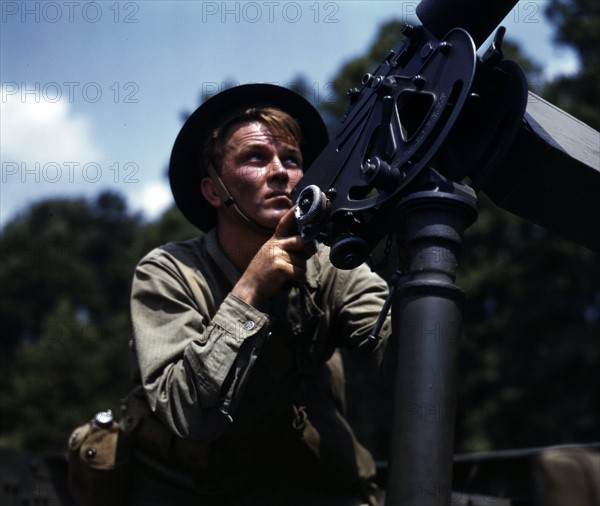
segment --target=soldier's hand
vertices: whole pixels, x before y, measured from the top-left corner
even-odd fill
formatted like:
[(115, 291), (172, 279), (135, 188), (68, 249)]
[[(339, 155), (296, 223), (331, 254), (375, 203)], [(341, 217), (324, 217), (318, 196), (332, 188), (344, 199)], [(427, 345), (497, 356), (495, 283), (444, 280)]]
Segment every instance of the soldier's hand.
[(281, 219), (273, 235), (259, 250), (234, 288), (232, 293), (249, 304), (259, 308), (265, 304), (270, 298), (290, 283), (303, 284), (306, 280), (306, 272), (307, 260), (317, 251), (315, 242), (307, 243), (299, 236), (293, 207)]

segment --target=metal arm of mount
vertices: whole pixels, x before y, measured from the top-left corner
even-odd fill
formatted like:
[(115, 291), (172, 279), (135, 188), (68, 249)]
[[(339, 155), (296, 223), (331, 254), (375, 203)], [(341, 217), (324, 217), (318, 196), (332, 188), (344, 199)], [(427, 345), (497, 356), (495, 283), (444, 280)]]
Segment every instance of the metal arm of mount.
[(361, 87), (349, 91), (350, 105), (342, 120), (339, 132), (315, 161), (313, 167), (301, 181), (294, 196), (297, 206), (296, 216), (302, 236), (309, 240), (317, 239), (331, 247), (331, 262), (339, 268), (351, 269), (364, 262), (376, 244), (388, 233), (397, 229), (395, 207), (410, 190), (410, 184), (425, 167), (435, 170), (449, 180), (460, 181), (473, 172), (485, 176), (514, 140), (525, 110), (527, 91), (525, 78), (520, 68), (511, 61), (502, 61), (499, 47), (502, 40), (497, 40), (493, 58), (477, 59), (475, 43), (469, 33), (461, 28), (453, 28), (439, 40), (425, 28), (405, 25), (401, 44), (389, 54), (373, 74), (364, 74)]
[[(513, 0), (495, 2), (423, 0), (416, 9), (423, 26), (405, 25), (402, 39), (374, 72), (365, 74), (360, 85), (348, 91), (350, 104), (340, 123), (338, 131), (293, 192), (300, 234), (308, 240), (317, 240), (331, 246), (330, 259), (340, 269), (352, 269), (364, 262), (380, 239), (403, 227), (397, 213), (400, 201), (414, 190), (419, 174), (426, 168), (455, 183), (465, 180), (476, 191), (483, 191), (502, 207), (593, 249), (600, 249), (600, 236), (588, 227), (589, 216), (600, 217), (600, 199), (594, 198), (600, 189), (600, 170), (598, 166), (598, 133), (559, 110), (562, 122), (577, 138), (563, 139), (574, 135), (545, 127), (557, 114), (556, 109), (528, 92), (526, 78), (519, 65), (503, 57), (501, 46), (505, 28), (498, 29), (494, 42), (482, 58), (477, 56), (476, 49), (517, 2)], [(573, 188), (578, 195), (564, 196), (562, 187)], [(545, 165), (549, 165), (550, 184), (544, 184)]]

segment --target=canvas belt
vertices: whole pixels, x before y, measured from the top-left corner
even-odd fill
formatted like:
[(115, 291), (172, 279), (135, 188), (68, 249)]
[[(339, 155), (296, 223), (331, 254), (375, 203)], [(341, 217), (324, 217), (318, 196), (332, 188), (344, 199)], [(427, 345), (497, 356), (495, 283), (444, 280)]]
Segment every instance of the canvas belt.
[(152, 415), (146, 417), (133, 433), (134, 440), (137, 447), (159, 461), (173, 465), (178, 468), (189, 471), (193, 469), (206, 469), (208, 465), (208, 455), (210, 444), (177, 437)]
[(291, 441), (299, 438), (293, 433), (302, 433), (304, 428), (304, 418), (300, 425), (296, 426), (300, 421), (298, 412), (294, 421), (289, 423), (289, 428), (283, 432), (273, 431), (262, 436), (249, 438), (243, 435), (224, 438), (217, 443), (200, 442), (176, 436), (161, 422), (153, 414), (146, 414), (132, 433), (133, 439), (136, 447), (160, 462), (186, 471), (207, 470), (209, 466), (209, 455), (212, 447), (211, 465), (219, 467), (226, 462), (221, 462), (225, 454), (230, 466), (241, 458), (245, 463), (245, 459), (250, 459), (246, 464), (270, 458), (273, 453), (281, 452), (284, 446), (288, 447)]
[(136, 386), (122, 401), (121, 409), (124, 416), (120, 423), (126, 433), (131, 434), (135, 447), (162, 463), (189, 471), (195, 468), (204, 469), (208, 466), (208, 453), (210, 444), (179, 437), (172, 433), (151, 411), (146, 401), (141, 386)]

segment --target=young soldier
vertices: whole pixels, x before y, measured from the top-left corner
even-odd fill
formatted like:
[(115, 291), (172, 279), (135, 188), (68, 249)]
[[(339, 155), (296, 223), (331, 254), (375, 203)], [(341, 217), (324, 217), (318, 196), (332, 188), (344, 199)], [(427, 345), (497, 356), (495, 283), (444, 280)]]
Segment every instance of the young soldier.
[[(326, 249), (304, 241), (298, 236), (290, 193), (305, 171), (320, 169), (310, 165), (327, 142), (326, 129), (317, 111), (299, 95), (279, 86), (254, 84), (235, 87), (210, 98), (191, 115), (177, 136), (170, 163), (170, 181), (176, 203), (187, 219), (206, 234), (191, 240), (168, 244), (152, 251), (138, 265), (133, 282), (131, 306), (140, 387), (126, 402), (126, 426), (135, 438), (135, 468), (129, 504), (266, 505), (354, 505), (375, 503), (374, 464), (371, 455), (358, 442), (344, 417), (343, 378), (336, 347), (356, 348), (365, 344), (388, 291), (385, 283), (365, 266), (343, 272), (330, 265)], [(386, 327), (378, 347), (364, 346), (379, 358), (390, 329)]]

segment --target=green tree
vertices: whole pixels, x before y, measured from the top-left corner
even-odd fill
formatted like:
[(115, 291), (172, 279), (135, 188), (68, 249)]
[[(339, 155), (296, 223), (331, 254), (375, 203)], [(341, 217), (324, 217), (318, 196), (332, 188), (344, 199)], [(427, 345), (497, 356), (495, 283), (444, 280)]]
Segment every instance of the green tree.
[(37, 203), (5, 226), (0, 235), (2, 258), (0, 269), (0, 317), (3, 322), (0, 387), (1, 446), (21, 447), (39, 451), (63, 451), (70, 430), (91, 417), (95, 412), (109, 408), (118, 414), (119, 400), (131, 387), (129, 342), (132, 337), (129, 304), (131, 280), (135, 266), (145, 253), (162, 243), (189, 237), (198, 233), (173, 206), (155, 221), (145, 223), (139, 214), (129, 212), (123, 196), (112, 193), (103, 193), (94, 199), (50, 199)]
[(128, 216), (123, 198), (109, 193), (102, 193), (92, 205), (82, 199), (52, 199), (38, 203), (6, 226), (1, 233), (2, 255), (0, 278), (3, 288), (0, 301), (0, 313), (6, 329), (2, 339), (3, 350), (6, 351), (19, 340), (35, 340), (39, 334), (44, 315), (53, 310), (63, 295), (74, 308), (95, 322), (102, 322), (121, 309), (127, 298), (125, 280), (129, 267), (122, 259), (141, 224), (140, 216)]
[(77, 418), (83, 409), (101, 409), (112, 396), (113, 407), (123, 393), (129, 367), (128, 345), (130, 330), (127, 307), (133, 266), (128, 255), (142, 224), (140, 216), (128, 213), (124, 199), (116, 194), (102, 193), (92, 202), (81, 199), (51, 199), (37, 203), (5, 226), (0, 237), (2, 248), (0, 314), (4, 325), (2, 341), (2, 400), (0, 407), (3, 430), (2, 444), (40, 449), (64, 447), (65, 437), (56, 438), (57, 433), (65, 433), (93, 413)]
[(461, 344), (460, 404), (457, 440), (459, 450), (471, 451), (592, 441), (598, 439), (598, 410), (600, 399), (590, 380), (600, 364), (600, 351), (596, 341), (600, 331), (600, 271), (597, 254), (562, 239), (536, 226), (494, 208), (485, 197), (481, 197), (479, 221), (466, 233), (465, 253), (461, 263), (459, 279), (467, 294), (465, 339)]
[(545, 98), (596, 129), (600, 129), (600, 55), (597, 48), (600, 42), (600, 3), (594, 0), (552, 0), (548, 3), (546, 14), (556, 27), (555, 41), (563, 45), (567, 45), (575, 51), (579, 58), (579, 71), (572, 75), (560, 76), (546, 86), (543, 92)]
[(157, 219), (144, 225), (138, 234), (135, 245), (130, 249), (129, 256), (132, 262), (130, 271), (130, 275), (133, 275), (133, 269), (138, 261), (147, 253), (152, 249), (168, 242), (187, 239), (196, 236), (202, 232), (188, 222), (176, 206), (172, 205)]
[(129, 366), (128, 343), (130, 336), (130, 327), (122, 312), (102, 325), (84, 319), (72, 304), (70, 298), (64, 294), (57, 294), (56, 304), (48, 311), (40, 325), (40, 333), (35, 340), (21, 341), (15, 348), (11, 361), (3, 371), (9, 380), (3, 385), (1, 406), (2, 432), (1, 445), (40, 451), (58, 452), (64, 451), (69, 433), (72, 429), (90, 419), (95, 412), (109, 408), (118, 414), (119, 400), (126, 391)]

